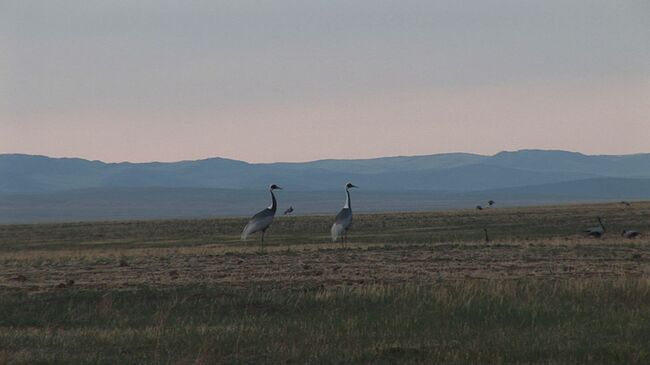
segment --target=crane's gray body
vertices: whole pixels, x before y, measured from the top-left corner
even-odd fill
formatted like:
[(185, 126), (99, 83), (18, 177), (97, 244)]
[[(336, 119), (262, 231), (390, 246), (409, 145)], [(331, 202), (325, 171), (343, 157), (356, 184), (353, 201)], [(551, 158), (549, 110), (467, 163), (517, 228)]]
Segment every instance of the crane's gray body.
[(586, 231), (587, 235), (593, 237), (598, 238), (602, 237), (605, 232), (605, 227), (602, 222), (600, 218), (598, 218), (599, 226), (587, 229)]
[(277, 202), (274, 194), (272, 188), (270, 191), (272, 199), (272, 205), (254, 215), (249, 221), (245, 227), (242, 233), (241, 238), (245, 242), (249, 235), (259, 232), (262, 232), (262, 240), (263, 242), (265, 232), (273, 221), (275, 214), (277, 210)]
[(640, 232), (632, 230), (624, 230), (621, 235), (625, 238), (630, 239), (640, 236)]
[(336, 242), (340, 236), (344, 234), (351, 225), (353, 217), (352, 210), (349, 208), (344, 208), (336, 215), (335, 222), (332, 227), (331, 232), (333, 242)]
[(347, 232), (352, 223), (353, 216), (351, 208), (350, 196), (349, 189), (350, 187), (346, 186), (346, 203), (342, 210), (336, 215), (335, 221), (331, 229), (331, 233), (332, 241), (335, 242), (343, 235)]

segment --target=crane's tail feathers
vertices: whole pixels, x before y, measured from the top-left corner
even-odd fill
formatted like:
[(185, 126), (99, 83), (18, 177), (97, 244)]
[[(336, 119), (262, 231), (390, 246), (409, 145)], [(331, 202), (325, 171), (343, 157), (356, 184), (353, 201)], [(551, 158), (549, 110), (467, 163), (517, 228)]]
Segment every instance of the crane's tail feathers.
[(248, 223), (242, 232), (241, 236), (241, 240), (245, 242), (250, 234), (253, 233), (253, 225), (249, 223)]
[(335, 223), (333, 225), (331, 229), (331, 233), (332, 241), (335, 242), (337, 241), (340, 236), (343, 232), (343, 226)]

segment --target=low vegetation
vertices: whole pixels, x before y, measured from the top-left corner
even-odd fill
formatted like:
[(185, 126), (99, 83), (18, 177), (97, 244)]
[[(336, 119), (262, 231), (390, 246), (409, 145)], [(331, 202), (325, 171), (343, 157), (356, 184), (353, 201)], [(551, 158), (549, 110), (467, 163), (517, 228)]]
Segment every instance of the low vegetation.
[[(237, 239), (245, 219), (225, 219), (83, 223), (0, 226), (0, 363), (194, 364), (321, 363), (439, 363), (650, 364), (650, 242), (646, 237), (630, 240), (619, 237), (623, 228), (650, 232), (650, 203), (635, 203), (631, 208), (616, 204), (456, 211), (450, 212), (356, 215), (350, 243), (344, 247), (326, 241), (332, 216), (281, 217), (272, 225), (265, 247), (254, 241), (243, 245)], [(595, 216), (602, 216), (608, 232), (603, 239), (587, 239), (579, 232), (595, 224)], [(491, 241), (485, 243), (482, 228), (487, 228)]]

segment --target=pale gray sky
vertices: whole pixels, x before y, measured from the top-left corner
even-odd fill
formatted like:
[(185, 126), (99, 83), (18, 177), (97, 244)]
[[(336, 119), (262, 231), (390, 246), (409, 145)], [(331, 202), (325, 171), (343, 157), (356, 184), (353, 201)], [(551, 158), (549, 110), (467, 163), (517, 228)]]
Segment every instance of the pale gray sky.
[(50, 1), (6, 0), (0, 2), (0, 153), (18, 152), (119, 161), (179, 160), (218, 156), (255, 161), (298, 161), (325, 158), (347, 158), (463, 151), (485, 153), (522, 148), (557, 148), (593, 153), (650, 152), (650, 4), (647, 0), (449, 1), (178, 1)]

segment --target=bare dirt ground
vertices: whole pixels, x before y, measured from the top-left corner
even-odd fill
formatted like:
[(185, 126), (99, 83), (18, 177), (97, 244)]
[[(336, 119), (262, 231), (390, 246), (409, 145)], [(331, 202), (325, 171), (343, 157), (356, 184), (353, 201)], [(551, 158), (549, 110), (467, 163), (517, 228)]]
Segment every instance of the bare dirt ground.
[(160, 248), (130, 250), (116, 255), (114, 251), (77, 252), (73, 251), (10, 253), (3, 258), (3, 274), (0, 280), (1, 287), (37, 290), (63, 289), (70, 286), (90, 288), (116, 288), (199, 285), (210, 285), (240, 287), (271, 286), (298, 288), (333, 287), (355, 285), (394, 284), (470, 278), (489, 279), (546, 278), (584, 278), (595, 277), (650, 276), (650, 245), (647, 241), (593, 240), (578, 239), (570, 242), (550, 241), (487, 244), (481, 243), (395, 245), (385, 244), (352, 244), (345, 248), (333, 244), (278, 246), (260, 249), (256, 245), (232, 247), (225, 245), (214, 245), (174, 249)]

